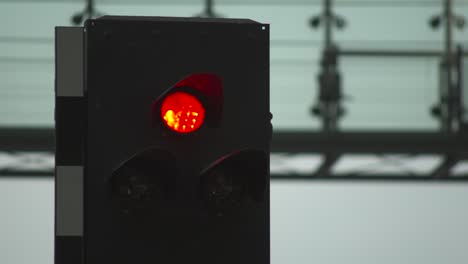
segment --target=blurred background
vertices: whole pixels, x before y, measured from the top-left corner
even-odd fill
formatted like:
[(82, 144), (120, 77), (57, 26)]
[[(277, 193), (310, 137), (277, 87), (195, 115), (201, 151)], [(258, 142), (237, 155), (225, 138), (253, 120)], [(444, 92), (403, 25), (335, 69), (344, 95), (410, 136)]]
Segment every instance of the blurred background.
[(188, 0), (105, 0), (89, 1), (67, 0), (0, 0), (0, 264), (53, 263), (53, 239), (54, 191), (53, 169), (54, 53), (54, 26), (81, 25), (84, 19), (101, 15), (188, 16), (217, 16), (231, 18), (247, 18), (270, 24), (271, 38), (271, 107), (274, 129), (271, 159), (271, 201), (272, 263), (328, 263), (333, 264), (370, 263), (468, 263), (468, 207), (465, 202), (468, 198), (467, 126), (468, 86), (463, 80), (468, 77), (468, 54), (462, 47), (468, 48), (468, 0), (220, 0), (216, 1)]

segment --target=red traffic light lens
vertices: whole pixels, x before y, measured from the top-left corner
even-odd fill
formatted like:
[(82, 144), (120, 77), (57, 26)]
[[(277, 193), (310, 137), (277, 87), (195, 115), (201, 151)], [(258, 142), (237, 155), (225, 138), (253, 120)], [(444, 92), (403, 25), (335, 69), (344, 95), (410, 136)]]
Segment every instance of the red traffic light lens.
[(184, 92), (175, 92), (168, 95), (163, 101), (161, 108), (161, 115), (162, 119), (167, 126), (174, 131), (180, 133), (190, 133), (196, 130), (203, 124), (205, 115), (205, 110), (201, 102), (194, 96), (188, 93)]

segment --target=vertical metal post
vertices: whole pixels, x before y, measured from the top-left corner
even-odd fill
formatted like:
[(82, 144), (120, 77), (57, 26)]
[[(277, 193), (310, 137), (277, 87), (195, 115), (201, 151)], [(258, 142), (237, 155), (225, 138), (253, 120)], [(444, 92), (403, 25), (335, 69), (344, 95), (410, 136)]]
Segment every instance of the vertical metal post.
[(464, 52), (463, 48), (460, 44), (457, 48), (457, 95), (459, 96), (459, 100), (457, 100), (458, 104), (458, 119), (460, 126), (460, 130), (463, 134), (468, 132), (468, 87), (465, 83), (465, 77)]
[(324, 48), (327, 49), (332, 45), (332, 24), (333, 16), (331, 8), (332, 10), (332, 0), (324, 0), (324, 39), (325, 43)]
[(86, 13), (91, 17), (94, 13), (94, 1), (92, 0), (86, 0), (86, 8), (85, 13)]
[(458, 125), (458, 132), (464, 129), (465, 122), (464, 117), (465, 111), (467, 111), (465, 104), (468, 102), (464, 102), (464, 73), (463, 49), (461, 45), (458, 45), (455, 52), (454, 65), (455, 69), (456, 79), (454, 87), (454, 102), (455, 106), (454, 113), (457, 125)]
[(213, 8), (213, 0), (206, 0), (205, 3), (205, 10), (207, 17), (214, 17)]
[[(333, 23), (335, 19), (332, 9), (332, 0), (324, 0), (324, 11), (323, 15), (324, 25), (324, 54), (322, 59), (323, 75), (324, 78), (328, 79), (326, 82), (330, 84), (331, 79), (329, 79), (332, 76), (337, 76), (337, 51), (334, 45), (332, 31)], [(334, 89), (339, 89), (339, 84), (334, 83), (333, 85), (320, 88), (329, 90), (327, 93), (329, 97), (321, 102), (322, 106), (323, 130), (326, 132), (334, 132), (338, 130), (339, 104), (339, 91)], [(319, 177), (327, 177), (330, 175), (330, 171), (335, 163), (339, 159), (339, 155), (332, 153), (325, 153), (324, 160), (322, 164), (314, 176)]]
[[(333, 46), (332, 25), (334, 19), (334, 15), (332, 11), (332, 0), (324, 0), (324, 9), (323, 13), (324, 27), (324, 48), (323, 69), (328, 72), (337, 71), (335, 63), (331, 63), (331, 53), (334, 47)], [(334, 100), (325, 100), (323, 103), (323, 127), (324, 131), (328, 132), (337, 131), (337, 123), (339, 107), (338, 102)], [(325, 74), (325, 76), (330, 76), (330, 74)]]
[[(458, 117), (460, 94), (457, 90), (459, 86), (454, 84), (454, 76), (456, 64), (455, 64), (453, 48), (453, 35), (454, 13), (452, 12), (453, 6), (453, 0), (444, 0), (444, 7), (443, 16), (445, 19), (445, 47), (440, 70), (440, 95), (441, 99), (440, 106), (441, 130), (444, 132), (450, 133), (457, 132), (459, 129), (460, 120)], [(432, 177), (437, 178), (450, 177), (452, 167), (456, 164), (458, 160), (450, 154), (446, 154), (445, 159), (439, 167), (433, 172)]]
[(452, 4), (453, 4), (452, 0), (445, 0), (444, 15), (445, 13), (446, 20), (445, 27), (446, 43), (445, 47), (447, 58), (450, 62), (451, 61), (452, 49), (453, 49), (452, 44), (453, 40), (452, 27), (453, 23), (453, 19)]
[(446, 18), (445, 25), (445, 44), (444, 57), (441, 64), (441, 81), (440, 85), (441, 107), (441, 129), (445, 132), (452, 132), (457, 128), (455, 123), (454, 112), (454, 99), (453, 70), (454, 66), (453, 59), (453, 14), (452, 10), (453, 6), (453, 0), (444, 0), (444, 12), (443, 16)]

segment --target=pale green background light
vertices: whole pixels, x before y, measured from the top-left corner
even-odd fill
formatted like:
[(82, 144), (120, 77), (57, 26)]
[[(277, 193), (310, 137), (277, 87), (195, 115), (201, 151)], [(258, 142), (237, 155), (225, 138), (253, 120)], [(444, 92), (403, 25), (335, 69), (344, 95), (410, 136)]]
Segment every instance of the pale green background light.
[[(53, 43), (54, 25), (69, 25), (71, 15), (83, 9), (82, 1), (4, 1), (0, 2), (0, 101), (0, 126), (52, 126), (54, 69), (53, 62)], [(321, 11), (320, 0), (304, 1), (270, 1), (266, 0), (244, 1), (224, 0), (217, 3), (216, 10), (227, 17), (248, 17), (271, 25), (271, 108), (274, 115), (274, 128), (279, 129), (319, 129), (319, 121), (309, 115), (310, 106), (314, 103), (317, 88), (316, 77), (323, 34), (321, 30), (312, 30), (308, 25), (308, 19)], [(437, 129), (437, 122), (429, 114), (429, 107), (437, 101), (438, 60), (433, 58), (396, 58), (383, 60), (379, 58), (343, 58), (340, 63), (344, 81), (345, 104), (348, 114), (342, 123), (344, 129), (370, 128), (375, 129)], [(346, 18), (348, 25), (345, 30), (336, 32), (337, 43), (344, 48), (380, 48), (439, 49), (443, 48), (442, 31), (430, 29), (427, 22), (432, 15), (440, 13), (441, 7), (430, 0), (416, 1), (417, 5), (400, 4), (379, 6), (378, 2), (387, 4), (389, 0), (357, 1), (368, 4), (352, 5), (353, 1), (342, 0), (337, 2), (336, 12)], [(160, 1), (139, 0), (135, 1), (107, 0), (97, 2), (97, 9), (105, 14), (132, 15), (190, 16), (201, 11), (201, 1)], [(456, 0), (458, 14), (468, 14), (468, 3)], [(468, 39), (467, 31), (456, 33), (456, 38), (466, 43)]]
[[(314, 182), (310, 183), (296, 183), (274, 182), (272, 186), (272, 264), (308, 264), (312, 263), (335, 264), (401, 264), (425, 264), (468, 263), (468, 210), (465, 202), (468, 198), (468, 186), (455, 184)], [(14, 1), (0, 0), (0, 126), (53, 126), (53, 84), (54, 80), (53, 41), (54, 25), (69, 25), (71, 15), (83, 9), (82, 1)], [(216, 7), (217, 12), (229, 17), (245, 17), (271, 24), (271, 104), (275, 129), (319, 130), (319, 121), (310, 117), (309, 108), (315, 102), (316, 80), (323, 32), (310, 29), (307, 23), (309, 18), (321, 11), (320, 1), (316, 0), (221, 0)], [(381, 130), (414, 129), (435, 130), (438, 124), (429, 114), (429, 107), (437, 101), (438, 59), (380, 58), (343, 58), (341, 62), (348, 114), (342, 123), (345, 129), (376, 129)], [(440, 6), (432, 0), (400, 1), (393, 5), (387, 0), (337, 0), (336, 12), (346, 18), (348, 25), (345, 30), (335, 33), (340, 47), (359, 48), (372, 48), (439, 49), (443, 48), (442, 31), (429, 29), (427, 22), (430, 16), (440, 13)], [(51, 179), (0, 179), (0, 264), (53, 264), (53, 183)], [(97, 9), (106, 14), (135, 15), (190, 16), (201, 11), (201, 1), (177, 0), (97, 0)], [(455, 0), (457, 13), (468, 16), (468, 1)], [(464, 43), (468, 43), (468, 30), (456, 32), (456, 38)], [(364, 3), (358, 6), (352, 3)]]

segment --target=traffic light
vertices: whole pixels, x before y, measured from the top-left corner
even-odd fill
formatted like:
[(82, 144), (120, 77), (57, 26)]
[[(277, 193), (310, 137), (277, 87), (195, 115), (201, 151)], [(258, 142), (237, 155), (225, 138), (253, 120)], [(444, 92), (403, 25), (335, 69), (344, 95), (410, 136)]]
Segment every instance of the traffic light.
[(241, 19), (172, 18), (146, 17), (105, 17), (86, 22), (84, 27), (56, 27), (56, 181), (55, 264), (100, 264), (199, 263), (210, 264), (269, 263), (270, 253), (269, 218), (269, 147), (272, 130), (269, 108), (269, 25)]

